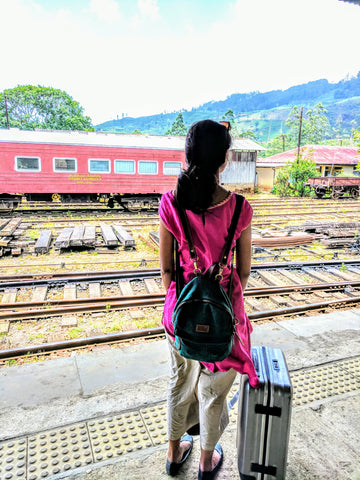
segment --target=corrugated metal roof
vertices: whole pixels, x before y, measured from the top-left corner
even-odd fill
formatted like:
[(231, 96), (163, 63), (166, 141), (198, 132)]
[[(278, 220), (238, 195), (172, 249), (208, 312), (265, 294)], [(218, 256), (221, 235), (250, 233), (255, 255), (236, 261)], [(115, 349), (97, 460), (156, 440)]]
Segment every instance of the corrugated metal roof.
[(266, 150), (267, 149), (263, 147), (257, 143), (252, 140), (244, 138), (242, 139), (233, 139), (231, 149), (234, 150), (258, 151)]
[[(308, 157), (314, 160), (316, 164), (355, 165), (360, 161), (360, 156), (356, 147), (325, 146), (317, 145), (307, 145), (300, 148), (300, 154)], [(258, 159), (257, 163), (257, 167), (282, 167), (287, 163), (295, 160), (297, 156), (298, 148), (284, 152), (265, 158)]]
[[(143, 135), (114, 133), (52, 130), (38, 130), (30, 131), (13, 128), (11, 129), (0, 129), (0, 142), (25, 142), (46, 144), (59, 143), (74, 145), (103, 146), (110, 147), (139, 148), (174, 150), (184, 150), (185, 142), (185, 137), (179, 136)], [(231, 149), (236, 150), (257, 151), (265, 149), (254, 141), (247, 139), (234, 139)]]

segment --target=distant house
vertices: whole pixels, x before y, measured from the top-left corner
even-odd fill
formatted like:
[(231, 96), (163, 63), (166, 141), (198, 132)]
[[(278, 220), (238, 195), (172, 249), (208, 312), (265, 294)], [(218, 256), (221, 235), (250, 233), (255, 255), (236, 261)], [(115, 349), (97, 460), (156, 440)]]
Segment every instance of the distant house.
[[(327, 146), (319, 145), (307, 145), (300, 148), (300, 153), (303, 157), (311, 159), (314, 161), (321, 176), (334, 176), (339, 174), (352, 175), (358, 162), (360, 161), (360, 156), (356, 147)], [(293, 162), (297, 158), (298, 148), (284, 152), (265, 158), (258, 159), (256, 167), (256, 184), (260, 189), (271, 190), (274, 184), (277, 172), (289, 162)]]
[(250, 139), (242, 138), (244, 139), (233, 139), (228, 156), (228, 160), (227, 165), (221, 175), (220, 182), (231, 190), (237, 190), (253, 192), (256, 184), (256, 170), (257, 152), (266, 149)]

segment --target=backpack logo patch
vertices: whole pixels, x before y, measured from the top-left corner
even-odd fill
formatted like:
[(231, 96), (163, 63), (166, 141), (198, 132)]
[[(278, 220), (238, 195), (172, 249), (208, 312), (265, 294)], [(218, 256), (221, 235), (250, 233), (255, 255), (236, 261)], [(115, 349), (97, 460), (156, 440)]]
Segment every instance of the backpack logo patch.
[(200, 324), (196, 324), (196, 332), (201, 333), (209, 333), (210, 327), (209, 325)]

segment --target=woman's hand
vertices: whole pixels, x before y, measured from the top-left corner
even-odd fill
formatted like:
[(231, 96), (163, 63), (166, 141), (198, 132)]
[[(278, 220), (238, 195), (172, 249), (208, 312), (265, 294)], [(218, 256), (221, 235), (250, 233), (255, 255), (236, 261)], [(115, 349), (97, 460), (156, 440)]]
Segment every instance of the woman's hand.
[(248, 279), (250, 275), (251, 269), (251, 223), (246, 229), (242, 231), (240, 238), (236, 241), (236, 269), (239, 276), (243, 292), (244, 292), (247, 284)]
[(163, 222), (160, 219), (160, 263), (161, 275), (164, 287), (167, 291), (173, 278), (174, 267), (173, 242), (174, 240), (172, 235), (166, 228)]

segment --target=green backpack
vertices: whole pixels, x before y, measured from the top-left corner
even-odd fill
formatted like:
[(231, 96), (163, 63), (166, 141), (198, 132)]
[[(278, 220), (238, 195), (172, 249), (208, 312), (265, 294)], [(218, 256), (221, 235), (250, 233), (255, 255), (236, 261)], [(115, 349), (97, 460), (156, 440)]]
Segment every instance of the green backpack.
[(180, 290), (180, 265), (178, 249), (176, 249), (176, 281), (178, 296), (172, 316), (174, 328), (175, 346), (183, 357), (208, 363), (218, 362), (226, 358), (231, 353), (235, 331), (235, 319), (231, 301), (232, 273), (230, 279), (229, 295), (220, 284), (223, 269), (227, 266), (227, 262), (232, 242), (238, 222), (244, 197), (236, 194), (236, 206), (224, 248), (219, 262), (213, 264), (203, 275), (197, 265), (197, 258), (191, 234), (189, 222), (185, 211), (177, 204), (186, 239), (190, 252), (190, 256), (194, 264), (194, 271), (195, 277)]

